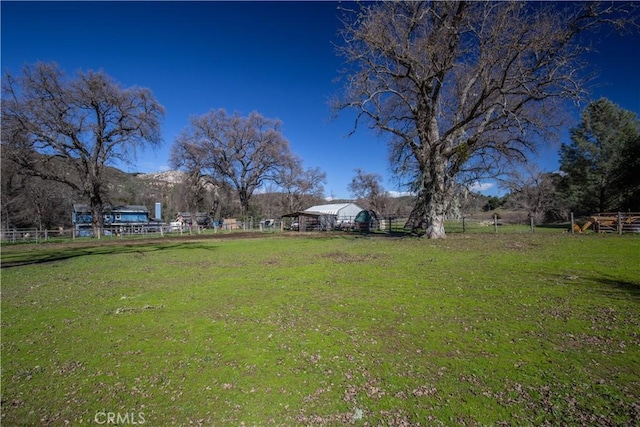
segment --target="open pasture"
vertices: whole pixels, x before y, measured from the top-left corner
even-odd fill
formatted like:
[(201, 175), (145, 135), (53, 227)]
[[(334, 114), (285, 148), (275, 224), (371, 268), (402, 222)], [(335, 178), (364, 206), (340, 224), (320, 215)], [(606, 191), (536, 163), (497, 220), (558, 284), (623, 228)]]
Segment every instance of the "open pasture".
[(275, 234), (253, 239), (196, 239), (5, 247), (2, 253), (2, 425), (106, 425), (110, 418), (122, 425), (423, 425), (634, 425), (640, 424), (640, 240), (637, 236), (538, 234), (454, 235), (443, 241), (405, 238), (351, 236), (286, 236)]

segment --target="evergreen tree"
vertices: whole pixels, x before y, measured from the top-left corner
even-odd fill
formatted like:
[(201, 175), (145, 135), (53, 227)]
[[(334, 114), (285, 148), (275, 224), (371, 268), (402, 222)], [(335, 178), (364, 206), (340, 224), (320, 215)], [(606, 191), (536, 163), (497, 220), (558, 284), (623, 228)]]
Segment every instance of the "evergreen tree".
[(610, 211), (640, 210), (640, 179), (637, 172), (640, 166), (640, 122), (635, 113), (623, 109), (609, 100), (603, 98), (589, 105), (584, 111), (580, 124), (570, 130), (571, 144), (562, 144), (560, 165), (564, 174), (563, 191), (575, 211), (580, 214)]

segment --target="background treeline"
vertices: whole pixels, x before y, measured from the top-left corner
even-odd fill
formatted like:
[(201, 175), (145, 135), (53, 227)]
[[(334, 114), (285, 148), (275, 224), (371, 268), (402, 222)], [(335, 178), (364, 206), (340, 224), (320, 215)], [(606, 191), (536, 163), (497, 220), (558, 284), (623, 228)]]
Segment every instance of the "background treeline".
[[(1, 180), (2, 184), (2, 223), (4, 229), (29, 228), (54, 229), (71, 226), (72, 204), (86, 202), (66, 185), (29, 175), (9, 161), (3, 161)], [(179, 170), (153, 174), (127, 173), (110, 166), (107, 170), (108, 180), (108, 204), (145, 205), (153, 215), (154, 203), (162, 202), (162, 221), (169, 222), (174, 220), (178, 212), (187, 211), (187, 205), (191, 203), (192, 191), (185, 174)], [(242, 218), (242, 208), (237, 194), (231, 187), (204, 185), (204, 191), (200, 191), (196, 207), (198, 211), (210, 213), (214, 218)], [(267, 190), (252, 197), (247, 216), (255, 219), (276, 218), (291, 211), (291, 194)], [(386, 194), (377, 196), (377, 205), (373, 206), (367, 194), (363, 193), (356, 201), (365, 208), (372, 208), (387, 216), (406, 218), (411, 211), (413, 200), (412, 196), (392, 197)], [(346, 202), (352, 200), (338, 199), (329, 202), (318, 194), (296, 195), (294, 210), (302, 210), (317, 204)], [(490, 197), (472, 193), (468, 196), (465, 206), (468, 210), (479, 212), (487, 208)], [(55, 158), (48, 164), (55, 165)]]
[[(580, 123), (570, 130), (571, 142), (560, 147), (560, 170), (556, 172), (541, 171), (534, 165), (526, 165), (499, 178), (504, 196), (486, 196), (465, 190), (459, 192), (447, 215), (449, 220), (463, 217), (481, 217), (483, 212), (518, 212), (510, 217), (523, 221), (532, 216), (536, 223), (567, 221), (570, 211), (579, 216), (611, 211), (640, 211), (640, 122), (634, 113), (623, 109), (605, 98), (590, 104), (583, 113)], [(251, 198), (248, 209), (243, 207), (236, 189), (224, 182), (213, 184), (204, 180), (195, 185), (184, 171), (171, 171), (153, 174), (127, 173), (108, 166), (105, 173), (105, 204), (146, 205), (152, 213), (155, 202), (162, 203), (162, 220), (169, 223), (179, 212), (193, 210), (210, 213), (213, 218), (241, 218), (245, 216), (256, 219), (277, 218), (284, 214), (328, 202), (313, 184), (310, 192), (284, 192), (268, 185)], [(73, 203), (87, 203), (82, 194), (66, 184), (36, 176), (6, 155), (3, 143), (1, 181), (2, 229), (25, 228), (53, 229), (71, 226), (71, 211)], [(382, 177), (356, 168), (349, 190), (354, 200), (364, 208), (374, 210), (386, 217), (408, 218), (416, 201), (413, 196), (390, 197), (381, 185)], [(35, 154), (48, 159), (42, 162), (53, 175), (65, 174), (68, 181), (80, 182), (82, 177), (64, 161), (55, 157)]]
[[(448, 218), (454, 220), (462, 218), (489, 219), (496, 213), (503, 222), (528, 223), (529, 215), (533, 216), (537, 224), (566, 221), (571, 211), (580, 216), (587, 216), (600, 210), (597, 204), (589, 199), (577, 199), (580, 203), (571, 203), (575, 198), (570, 191), (575, 178), (562, 173), (539, 172), (534, 169), (503, 181), (503, 185), (509, 192), (502, 196), (488, 196), (473, 192), (469, 192), (460, 197), (456, 211), (449, 214)], [(70, 227), (72, 205), (84, 201), (66, 185), (24, 174), (10, 162), (4, 161), (2, 172), (2, 223), (4, 229), (27, 228), (53, 229)], [(162, 220), (168, 223), (176, 218), (177, 213), (186, 211), (189, 186), (183, 180), (185, 175), (177, 170), (153, 174), (127, 173), (115, 168), (108, 168), (109, 184), (109, 204), (145, 205), (153, 215), (154, 203), (162, 202)], [(239, 199), (231, 188), (214, 188), (207, 185), (205, 191), (201, 192), (196, 210), (209, 213), (215, 218), (242, 218), (242, 210)], [(357, 195), (354, 200), (365, 208), (375, 210), (385, 216), (408, 218), (413, 206), (414, 196), (390, 197), (386, 191), (372, 199), (371, 194), (364, 192)], [(247, 216), (255, 219), (278, 218), (289, 211), (289, 194), (267, 191), (254, 195)], [(352, 201), (336, 199), (330, 202), (317, 195), (300, 195), (296, 201), (299, 211), (317, 204)], [(619, 206), (629, 206), (626, 210), (639, 211), (638, 191), (626, 190), (611, 193), (620, 195), (631, 194), (632, 198), (623, 198), (628, 205), (605, 205), (606, 210), (617, 211)]]

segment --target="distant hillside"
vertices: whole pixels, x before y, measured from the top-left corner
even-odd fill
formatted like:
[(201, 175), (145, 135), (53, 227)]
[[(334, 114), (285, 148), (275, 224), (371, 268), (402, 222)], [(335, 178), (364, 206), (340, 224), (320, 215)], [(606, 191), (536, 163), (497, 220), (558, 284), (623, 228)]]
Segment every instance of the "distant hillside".
[(166, 172), (148, 173), (140, 173), (136, 174), (136, 177), (146, 182), (166, 183), (171, 186), (184, 182), (185, 173), (178, 171), (164, 171)]
[[(74, 203), (88, 203), (80, 195), (75, 193), (66, 185), (23, 175), (15, 165), (4, 161), (2, 173), (2, 228), (22, 228), (41, 227), (49, 229), (71, 226), (71, 208)], [(155, 203), (161, 203), (163, 221), (168, 222), (174, 220), (178, 212), (189, 210), (194, 196), (183, 184), (185, 180), (185, 173), (176, 170), (153, 173), (128, 173), (114, 167), (105, 167), (106, 182), (104, 204), (117, 204), (142, 205), (153, 211)], [(310, 206), (325, 203), (351, 202), (353, 200), (324, 199), (309, 195), (292, 197), (283, 192), (255, 193), (252, 198), (249, 215), (255, 218), (276, 218), (296, 210), (304, 210)], [(241, 214), (236, 192), (228, 187), (216, 188), (210, 185), (198, 193), (197, 210), (207, 212), (213, 212), (215, 216), (225, 218), (239, 217)], [(495, 212), (484, 210), (489, 197), (478, 194), (470, 194), (461, 213), (472, 220), (490, 220)], [(406, 219), (412, 210), (414, 197), (404, 195), (387, 199), (382, 215)], [(525, 213), (502, 209), (498, 212), (503, 222), (522, 222), (528, 220)], [(60, 169), (79, 182), (83, 180), (74, 169), (56, 158), (51, 158), (51, 168)], [(367, 201), (357, 201), (362, 207), (368, 208)]]

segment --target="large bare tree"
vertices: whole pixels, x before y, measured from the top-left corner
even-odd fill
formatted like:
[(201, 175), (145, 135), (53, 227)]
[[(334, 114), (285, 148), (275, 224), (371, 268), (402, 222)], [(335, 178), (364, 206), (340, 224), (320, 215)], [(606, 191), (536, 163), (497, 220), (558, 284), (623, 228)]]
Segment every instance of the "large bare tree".
[(556, 219), (566, 219), (568, 211), (566, 204), (558, 195), (558, 183), (561, 175), (540, 171), (535, 164), (528, 164), (519, 170), (515, 170), (507, 174), (502, 181), (501, 186), (510, 192), (507, 199), (507, 204), (517, 209), (522, 209), (526, 211), (530, 218), (537, 224), (541, 223), (547, 216)]
[(386, 1), (364, 4), (345, 19), (344, 42), (338, 50), (348, 63), (343, 77), (346, 91), (335, 103), (336, 110), (352, 108), (358, 112), (356, 125), (363, 120), (390, 137), (391, 160), (397, 173), (410, 176), (417, 196), (413, 214), (424, 224), (428, 238), (445, 238), (444, 219), (458, 184), (501, 173), (504, 164), (525, 160), (541, 141), (551, 138), (562, 122), (567, 102), (582, 96), (586, 81), (580, 55), (589, 47), (581, 37), (584, 31), (593, 29), (606, 22), (621, 27), (638, 15), (616, 15), (617, 9), (629, 6), (624, 4), (604, 6), (593, 2), (570, 3), (427, 1)]
[[(69, 187), (58, 182), (44, 180), (38, 177), (22, 173), (20, 166), (11, 161), (3, 152), (2, 159), (1, 188), (0, 193), (2, 210), (1, 223), (4, 230), (12, 228), (27, 228), (36, 227), (42, 229), (50, 229), (68, 225), (71, 219), (70, 214), (72, 205), (79, 195)], [(52, 162), (51, 167), (56, 167), (55, 162)]]
[[(103, 224), (102, 210), (107, 188), (105, 176), (106, 165), (116, 162), (127, 164), (135, 159), (136, 150), (145, 145), (156, 145), (161, 142), (160, 125), (165, 112), (149, 89), (137, 87), (123, 88), (103, 71), (78, 72), (74, 78), (68, 76), (54, 63), (37, 63), (31, 66), (25, 66), (21, 75), (15, 76), (8, 73), (2, 79), (2, 143), (6, 148), (3, 152), (22, 168), (23, 172), (45, 179), (64, 183), (80, 193), (91, 204), (94, 232), (98, 237)], [(57, 164), (63, 163), (65, 167), (46, 167), (55, 157)], [(69, 169), (78, 172), (73, 174), (67, 173)]]
[(288, 142), (280, 132), (281, 125), (279, 121), (265, 118), (255, 111), (245, 118), (237, 114), (230, 115), (224, 109), (210, 111), (200, 116), (192, 117), (189, 124), (177, 138), (172, 149), (174, 164), (189, 172), (209, 177), (214, 183), (225, 183), (233, 187), (237, 192), (240, 202), (243, 216), (248, 213), (250, 200), (255, 191), (268, 181), (277, 181), (281, 167), (290, 161), (291, 154)]
[(364, 202), (366, 208), (372, 209), (379, 213), (383, 214), (386, 213), (386, 202), (388, 198), (386, 192), (380, 183), (382, 181), (382, 177), (376, 173), (368, 173), (357, 167), (354, 172), (356, 173), (348, 187), (349, 190), (354, 197), (360, 201)]
[(203, 154), (200, 146), (184, 142), (179, 144), (175, 143), (172, 147), (170, 158), (171, 166), (183, 171), (181, 182), (178, 184), (179, 204), (191, 214), (191, 218), (196, 218), (199, 210), (204, 209), (205, 200), (209, 199), (209, 205), (207, 208), (214, 219), (219, 209), (219, 186), (207, 173), (207, 169), (205, 165), (206, 155)]
[(304, 169), (302, 160), (295, 156), (291, 156), (288, 161), (281, 166), (279, 170), (278, 184), (284, 192), (286, 196), (286, 200), (284, 200), (283, 207), (289, 212), (303, 209), (305, 201), (309, 198), (322, 198), (326, 181), (326, 173), (317, 167)]

